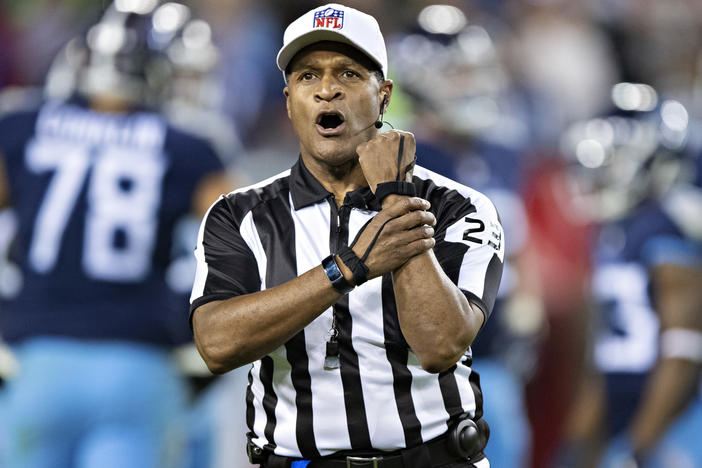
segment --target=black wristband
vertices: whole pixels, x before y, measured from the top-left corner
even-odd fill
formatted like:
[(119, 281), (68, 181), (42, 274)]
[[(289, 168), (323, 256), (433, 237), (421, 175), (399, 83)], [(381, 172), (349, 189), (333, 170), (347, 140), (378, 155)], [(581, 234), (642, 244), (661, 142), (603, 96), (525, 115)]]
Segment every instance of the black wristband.
[(387, 182), (378, 184), (376, 188), (375, 195), (378, 201), (382, 204), (382, 202), (387, 196), (392, 194), (412, 196), (416, 196), (416, 189), (414, 184), (410, 182)]
[(355, 288), (347, 281), (343, 275), (336, 262), (334, 255), (331, 255), (322, 260), (322, 265), (327, 276), (335, 289), (342, 294), (346, 294)]
[(416, 160), (416, 154), (414, 160), (403, 170), (400, 168), (402, 160), (404, 148), (404, 135), (401, 135), (398, 147), (397, 161), (398, 169), (396, 181), (380, 183), (376, 185), (375, 196), (380, 204), (388, 195), (392, 194), (412, 196), (416, 196), (416, 189), (413, 183), (403, 181), (408, 171), (413, 167)]
[(359, 286), (367, 281), (367, 277), (369, 270), (365, 264), (355, 253), (350, 247), (344, 245), (339, 252), (339, 256), (344, 263), (352, 272), (355, 285)]

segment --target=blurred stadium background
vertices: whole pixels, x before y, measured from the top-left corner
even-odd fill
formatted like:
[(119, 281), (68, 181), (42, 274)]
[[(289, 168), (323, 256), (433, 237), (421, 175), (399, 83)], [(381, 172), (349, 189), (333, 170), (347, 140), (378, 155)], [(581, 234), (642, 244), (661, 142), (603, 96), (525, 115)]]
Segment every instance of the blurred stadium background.
[[(613, 104), (628, 110), (653, 109), (664, 99), (682, 103), (683, 109), (669, 111), (669, 125), (684, 132), (685, 145), (699, 164), (702, 132), (697, 131), (702, 114), (702, 2), (695, 0), (485, 0), (479, 1), (349, 0), (344, 3), (375, 15), (384, 31), (389, 50), (390, 77), (397, 84), (386, 120), (417, 135), (419, 162), (489, 193), (500, 209), (512, 258), (502, 283), (505, 301), (494, 330), (479, 336), (476, 347), (484, 346), (484, 356), (496, 356), (507, 373), (483, 378), (487, 401), (494, 398), (496, 408), (515, 405), (504, 417), (518, 428), (503, 445), (525, 467), (550, 467), (565, 434), (588, 347), (588, 276), (591, 270), (589, 218), (573, 197), (567, 169), (573, 155), (594, 165), (602, 151), (595, 138), (580, 146), (572, 141), (572, 125), (609, 113)], [(274, 61), (285, 25), (304, 12), (325, 2), (272, 0), (200, 0), (186, 3), (208, 24), (215, 52), (206, 74), (189, 76), (177, 97), (196, 101), (201, 116), (218, 115), (206, 129), (241, 186), (287, 169), (297, 157), (297, 142), (288, 121), (282, 91), (283, 81)], [(60, 75), (64, 45), (96, 22), (110, 3), (105, 0), (3, 0), (0, 4), (0, 90), (8, 103), (16, 89), (55, 93), (71, 92), (70, 75)], [(210, 467), (249, 467), (243, 454), (245, 371), (219, 378), (197, 404), (206, 408), (199, 423), (206, 427), (200, 435), (211, 448)], [(183, 117), (175, 97), (164, 105), (175, 119)]]

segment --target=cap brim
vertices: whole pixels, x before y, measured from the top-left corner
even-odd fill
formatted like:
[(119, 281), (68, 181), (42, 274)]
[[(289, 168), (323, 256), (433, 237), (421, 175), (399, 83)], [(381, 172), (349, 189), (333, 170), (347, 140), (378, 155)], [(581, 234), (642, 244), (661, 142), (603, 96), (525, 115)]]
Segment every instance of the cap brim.
[(344, 35), (334, 31), (324, 29), (321, 29), (308, 32), (298, 37), (282, 48), (277, 55), (277, 65), (280, 70), (284, 72), (293, 58), (299, 51), (308, 46), (315, 43), (325, 41), (341, 42), (352, 46), (357, 49), (369, 58), (373, 63), (377, 64), (379, 68), (384, 74), (383, 65), (371, 56), (366, 51), (363, 47), (349, 39)]

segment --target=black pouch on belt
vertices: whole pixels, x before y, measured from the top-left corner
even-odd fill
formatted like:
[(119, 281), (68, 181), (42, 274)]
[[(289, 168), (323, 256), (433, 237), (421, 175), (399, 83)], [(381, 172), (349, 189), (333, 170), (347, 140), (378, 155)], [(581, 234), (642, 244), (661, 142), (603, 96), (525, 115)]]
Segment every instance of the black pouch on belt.
[(488, 424), (483, 418), (474, 421), (466, 414), (459, 417), (450, 427), (448, 432), (447, 449), (454, 455), (461, 458), (470, 459), (481, 453), (487, 445), (490, 433), (490, 429)]
[(264, 463), (267, 459), (267, 455), (265, 451), (261, 448), (257, 446), (253, 443), (251, 437), (251, 433), (247, 434), (247, 439), (246, 452), (250, 463), (255, 465), (259, 465)]

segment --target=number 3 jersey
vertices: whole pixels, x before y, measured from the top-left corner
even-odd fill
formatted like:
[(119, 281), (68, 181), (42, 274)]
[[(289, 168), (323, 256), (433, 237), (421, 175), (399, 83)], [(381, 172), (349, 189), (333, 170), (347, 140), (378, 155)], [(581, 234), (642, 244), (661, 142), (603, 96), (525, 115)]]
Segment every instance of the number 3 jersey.
[(9, 343), (39, 335), (57, 335), (81, 338), (130, 340), (163, 345), (177, 344), (188, 339), (187, 301), (182, 304), (182, 316), (174, 305), (175, 297), (164, 279), (171, 258), (172, 234), (177, 220), (190, 211), (195, 186), (205, 175), (222, 169), (221, 163), (209, 145), (199, 139), (171, 128), (159, 115), (152, 113), (108, 114), (92, 111), (77, 103), (48, 102), (37, 110), (10, 113), (0, 119), (0, 148), (9, 181), (10, 203), (18, 217), (18, 232), (10, 253), (10, 261), (20, 265), (23, 275), (20, 289), (13, 297), (4, 298), (0, 310), (0, 333)]
[[(661, 201), (646, 201), (627, 217), (617, 222), (603, 226), (598, 238), (593, 276), (593, 293), (597, 306), (598, 316), (594, 347), (595, 366), (606, 376), (606, 381), (609, 427), (612, 433), (617, 433), (625, 427), (636, 408), (646, 379), (658, 356), (659, 324), (651, 276), (652, 269), (664, 264), (671, 264), (702, 269), (702, 249), (693, 232), (698, 228), (689, 223), (702, 212), (702, 196), (697, 188), (691, 186), (672, 191)], [(694, 218), (684, 213), (691, 206)]]

